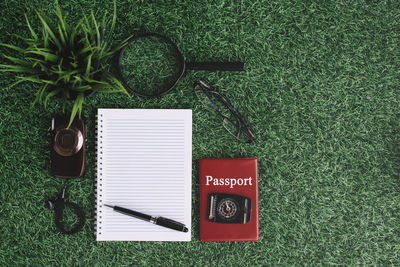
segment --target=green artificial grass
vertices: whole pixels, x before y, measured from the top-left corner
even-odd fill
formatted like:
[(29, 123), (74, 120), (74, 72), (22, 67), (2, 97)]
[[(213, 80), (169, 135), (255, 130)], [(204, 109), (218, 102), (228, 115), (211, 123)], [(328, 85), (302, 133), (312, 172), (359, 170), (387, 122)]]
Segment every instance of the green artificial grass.
[[(50, 266), (110, 266), (143, 265), (183, 266), (325, 265), (400, 265), (400, 159), (400, 101), (399, 97), (400, 65), (400, 6), (398, 1), (218, 1), (207, 2), (199, 1), (121, 1), (117, 3), (117, 25), (114, 39), (121, 40), (133, 33), (156, 32), (166, 35), (178, 45), (188, 61), (244, 61), (246, 71), (241, 73), (188, 71), (172, 93), (157, 99), (147, 99), (119, 94), (95, 94), (85, 99), (84, 112), (88, 122), (88, 168), (84, 179), (75, 179), (69, 182), (68, 200), (81, 204), (87, 216), (86, 224), (80, 233), (70, 236), (59, 234), (54, 225), (54, 214), (44, 208), (44, 199), (54, 195), (64, 182), (51, 176), (49, 162), (50, 118), (62, 109), (60, 101), (53, 101), (46, 110), (41, 106), (30, 109), (37, 86), (24, 83), (10, 89), (16, 77), (9, 73), (0, 73), (0, 241), (0, 266)], [(152, 242), (95, 242), (94, 230), (95, 133), (94, 129), (96, 108), (193, 108), (193, 138), (192, 241), (188, 243)], [(198, 159), (205, 157), (259, 157), (259, 188), (260, 242), (203, 243), (199, 241)], [(223, 128), (220, 119), (204, 108), (194, 95), (192, 86), (195, 78), (204, 77), (233, 103), (258, 135), (254, 144), (238, 144)], [(4, 43), (19, 42), (12, 34), (29, 35), (23, 15), (26, 12), (34, 28), (39, 26), (33, 8), (53, 9), (54, 2), (9, 0), (0, 2), (0, 41)], [(112, 4), (107, 1), (70, 0), (59, 3), (71, 21), (78, 21), (81, 8), (88, 13), (93, 9), (97, 15), (112, 11)], [(136, 86), (146, 86), (153, 73), (148, 70)]]
[(129, 87), (137, 93), (142, 95), (153, 96), (166, 92), (176, 81), (179, 77), (181, 73), (183, 65), (181, 64), (179, 55), (172, 45), (157, 37), (149, 36), (132, 40), (126, 47), (121, 58), (120, 67), (126, 83)]

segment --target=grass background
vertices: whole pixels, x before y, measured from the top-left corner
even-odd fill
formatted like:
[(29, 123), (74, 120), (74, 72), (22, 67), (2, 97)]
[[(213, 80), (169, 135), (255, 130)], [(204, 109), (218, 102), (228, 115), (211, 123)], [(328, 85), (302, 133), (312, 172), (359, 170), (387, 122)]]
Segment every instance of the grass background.
[[(54, 214), (44, 208), (44, 200), (58, 191), (63, 181), (51, 177), (49, 162), (50, 118), (62, 108), (56, 100), (46, 111), (40, 106), (30, 109), (36, 87), (27, 83), (10, 89), (9, 85), (15, 80), (12, 74), (0, 74), (0, 266), (21, 265), (39, 266), (50, 265), (167, 265), (280, 265), (331, 264), (335, 265), (374, 264), (400, 264), (400, 186), (399, 182), (400, 150), (399, 100), (400, 56), (400, 7), (398, 1), (216, 1), (121, 1), (117, 2), (118, 16), (115, 38), (122, 39), (128, 35), (145, 31), (162, 33), (170, 37), (184, 53), (187, 60), (244, 60), (246, 69), (244, 73), (210, 72), (188, 72), (173, 92), (159, 99), (146, 100), (133, 96), (96, 94), (86, 99), (84, 109), (88, 124), (88, 169), (84, 179), (70, 181), (69, 199), (83, 207), (88, 218), (83, 231), (70, 237), (57, 233), (53, 219)], [(94, 207), (95, 151), (94, 116), (98, 107), (119, 108), (193, 108), (193, 235), (190, 243), (134, 242), (96, 242), (94, 235)], [(199, 242), (197, 159), (204, 157), (242, 157), (255, 156), (259, 158), (260, 242), (203, 243)], [(219, 119), (204, 109), (195, 98), (192, 89), (193, 80), (203, 76), (224, 94), (245, 117), (258, 135), (255, 144), (238, 144), (224, 130)], [(36, 28), (39, 24), (32, 8), (52, 10), (54, 2), (10, 0), (0, 2), (0, 42), (16, 43), (12, 33), (29, 34), (22, 15), (26, 12)], [(70, 0), (59, 3), (71, 21), (77, 21), (82, 7), (85, 11), (98, 10), (98, 17), (106, 10), (112, 12), (112, 4), (106, 0), (86, 1)]]

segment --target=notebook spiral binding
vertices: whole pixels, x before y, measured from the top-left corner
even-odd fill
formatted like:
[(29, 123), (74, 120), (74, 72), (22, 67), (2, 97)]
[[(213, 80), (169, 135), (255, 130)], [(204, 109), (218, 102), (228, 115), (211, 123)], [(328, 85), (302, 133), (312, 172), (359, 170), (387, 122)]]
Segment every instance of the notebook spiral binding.
[[(103, 128), (102, 130), (103, 115), (96, 115), (96, 123), (95, 125), (97, 138), (96, 141), (96, 148), (95, 148), (97, 156), (96, 164), (97, 166), (96, 175), (97, 179), (95, 181), (95, 195), (96, 199), (95, 214), (96, 217), (95, 222), (95, 230), (98, 236), (102, 234), (102, 199), (101, 201), (102, 193), (102, 140)], [(97, 197), (101, 197), (98, 202)]]

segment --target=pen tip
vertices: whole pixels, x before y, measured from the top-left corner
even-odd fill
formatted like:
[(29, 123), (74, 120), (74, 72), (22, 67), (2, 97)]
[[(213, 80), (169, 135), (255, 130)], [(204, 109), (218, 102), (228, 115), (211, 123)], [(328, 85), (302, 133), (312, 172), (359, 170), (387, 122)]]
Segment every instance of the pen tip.
[(104, 206), (112, 208), (113, 208), (115, 207), (110, 205), (104, 204)]
[(188, 232), (188, 228), (186, 226), (183, 231), (184, 232)]

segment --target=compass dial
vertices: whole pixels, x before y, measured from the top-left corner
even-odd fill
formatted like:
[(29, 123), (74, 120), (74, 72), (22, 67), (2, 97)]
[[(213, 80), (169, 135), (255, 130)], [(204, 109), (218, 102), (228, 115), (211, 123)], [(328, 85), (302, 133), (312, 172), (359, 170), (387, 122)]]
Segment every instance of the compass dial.
[(227, 220), (232, 219), (236, 217), (238, 213), (239, 207), (238, 203), (233, 199), (231, 198), (224, 198), (219, 201), (217, 208), (217, 212), (219, 216)]

